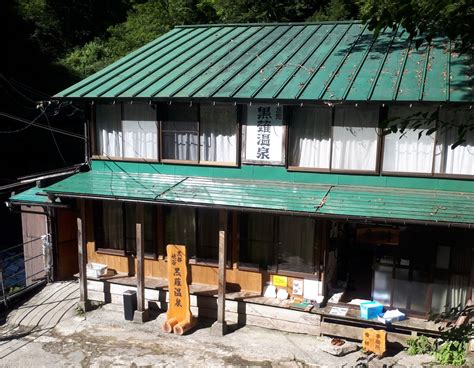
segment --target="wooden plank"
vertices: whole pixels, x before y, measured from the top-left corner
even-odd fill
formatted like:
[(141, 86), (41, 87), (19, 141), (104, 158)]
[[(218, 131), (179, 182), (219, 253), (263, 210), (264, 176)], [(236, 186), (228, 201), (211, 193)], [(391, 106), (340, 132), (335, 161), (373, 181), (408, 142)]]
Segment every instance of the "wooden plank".
[(227, 220), (228, 214), (226, 210), (219, 210), (219, 258), (218, 281), (218, 303), (217, 322), (225, 324), (225, 308), (226, 278), (227, 243), (226, 239), (227, 237)]
[[(360, 327), (344, 325), (339, 324), (335, 323), (322, 322), (320, 327), (321, 329), (321, 334), (325, 335), (334, 336), (351, 339), (362, 341), (363, 332), (364, 328)], [(406, 347), (406, 340), (412, 336), (408, 334), (407, 335), (393, 332), (387, 332), (387, 342), (394, 344), (400, 344)]]
[(137, 268), (137, 272), (136, 276), (137, 280), (137, 311), (145, 311), (145, 286), (144, 263), (144, 246), (143, 242), (144, 238), (144, 209), (143, 204), (138, 203), (136, 207), (137, 220), (136, 227), (136, 246)]
[(87, 238), (85, 222), (85, 205), (84, 200), (79, 199), (78, 203), (80, 211), (80, 215), (77, 219), (78, 248), (79, 279), (80, 283), (79, 289), (80, 291), (80, 302), (83, 304), (84, 310), (88, 299), (87, 294), (87, 280), (86, 276), (87, 254), (87, 247), (86, 240)]
[(44, 256), (37, 256), (42, 254), (42, 240), (40, 239), (32, 241), (48, 233), (47, 224), (47, 219), (46, 214), (43, 208), (38, 206), (31, 207), (21, 206), (21, 210), (31, 212), (33, 211), (38, 213), (31, 213), (21, 212), (23, 244), (25, 243), (23, 247), (25, 263), (25, 272), (26, 284), (27, 286), (33, 284), (37, 280), (47, 277), (44, 271)]

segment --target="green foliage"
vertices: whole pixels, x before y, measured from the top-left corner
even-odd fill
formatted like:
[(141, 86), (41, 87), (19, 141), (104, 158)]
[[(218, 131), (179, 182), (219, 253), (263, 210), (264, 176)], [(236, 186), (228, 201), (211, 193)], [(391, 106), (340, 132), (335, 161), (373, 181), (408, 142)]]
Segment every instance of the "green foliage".
[(435, 353), (436, 362), (442, 364), (446, 364), (459, 366), (464, 364), (466, 360), (465, 358), (466, 350), (466, 343), (461, 341), (448, 340), (441, 344)]
[(96, 37), (103, 37), (108, 27), (124, 20), (129, 6), (129, 0), (103, 0), (99, 1), (87, 0), (16, 0), (19, 14), (31, 27), (30, 40), (36, 43), (42, 52), (53, 60), (61, 56), (70, 49), (76, 46), (82, 45)]
[(428, 354), (432, 353), (433, 349), (433, 346), (429, 339), (425, 336), (421, 335), (415, 338), (408, 339), (407, 342), (408, 347), (407, 352), (409, 355)]
[(108, 28), (106, 37), (94, 39), (82, 46), (76, 48), (60, 59), (60, 64), (66, 66), (75, 76), (83, 78), (101, 69), (112, 62), (151, 41), (171, 29), (176, 25), (204, 22), (209, 17), (213, 19), (213, 13), (207, 5), (191, 0), (150, 0), (146, 2), (134, 3), (127, 16), (126, 21), (113, 25)]
[(355, 19), (358, 15), (358, 7), (353, 1), (343, 0), (330, 0), (326, 5), (319, 10), (314, 13), (308, 20), (315, 21), (333, 21), (348, 20)]
[(368, 23), (370, 29), (374, 29), (376, 33), (380, 32), (384, 27), (393, 27), (400, 24), (407, 30), (411, 37), (415, 39), (418, 47), (424, 41), (429, 41), (438, 36), (447, 36), (452, 40), (456, 40), (462, 50), (472, 50), (474, 38), (474, 8), (472, 0), (367, 0), (363, 2), (361, 10), (362, 19)]

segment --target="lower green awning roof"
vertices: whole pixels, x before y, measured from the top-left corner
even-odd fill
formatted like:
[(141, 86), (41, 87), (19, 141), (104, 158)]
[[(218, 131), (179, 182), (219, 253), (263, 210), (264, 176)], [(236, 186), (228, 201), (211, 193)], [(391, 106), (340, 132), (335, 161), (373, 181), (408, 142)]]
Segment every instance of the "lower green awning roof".
[(56, 203), (51, 202), (48, 197), (46, 192), (44, 192), (44, 188), (32, 187), (20, 193), (14, 195), (10, 197), (9, 201), (14, 204), (21, 205), (61, 205), (60, 201)]
[(266, 181), (180, 176), (162, 174), (94, 171), (79, 173), (48, 187), (43, 191), (62, 197), (102, 198), (109, 199), (196, 205), (284, 212), (296, 214), (315, 215), (338, 218), (378, 219), (405, 222), (430, 222), (465, 225), (474, 225), (474, 193), (445, 191), (347, 186)]

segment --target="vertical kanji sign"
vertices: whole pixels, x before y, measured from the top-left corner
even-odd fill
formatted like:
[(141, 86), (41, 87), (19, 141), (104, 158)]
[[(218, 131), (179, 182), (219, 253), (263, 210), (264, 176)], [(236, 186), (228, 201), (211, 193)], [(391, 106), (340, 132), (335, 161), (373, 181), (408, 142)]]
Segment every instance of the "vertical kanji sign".
[(247, 107), (247, 115), (245, 145), (245, 161), (273, 164), (284, 164), (284, 159), (283, 153), (284, 137), (283, 112), (283, 107), (271, 104), (266, 105), (262, 104), (257, 105), (252, 105)]
[(181, 335), (194, 325), (194, 320), (190, 310), (190, 304), (189, 287), (187, 283), (187, 268), (186, 247), (182, 245), (170, 245), (167, 246), (168, 265), (167, 263), (169, 290), (169, 305), (167, 313), (167, 319), (163, 326), (163, 330)]

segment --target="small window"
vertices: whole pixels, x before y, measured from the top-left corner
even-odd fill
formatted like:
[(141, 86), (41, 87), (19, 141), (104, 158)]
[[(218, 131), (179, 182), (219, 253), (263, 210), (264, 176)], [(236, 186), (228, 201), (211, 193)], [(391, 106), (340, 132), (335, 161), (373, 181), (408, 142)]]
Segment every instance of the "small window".
[(335, 110), (332, 145), (332, 161), (331, 168), (337, 170), (348, 170), (375, 171), (377, 162), (378, 130), (378, 124), (379, 114), (378, 109), (371, 109), (359, 107), (334, 108)]
[(413, 109), (398, 107), (394, 107), (389, 110), (388, 119), (396, 119), (410, 119), (408, 127), (404, 132), (391, 133), (385, 136), (384, 144), (383, 167), (383, 171), (388, 172), (425, 173), (432, 173), (435, 139), (435, 134), (427, 135), (422, 132), (425, 128), (417, 129), (413, 129), (409, 128), (412, 124), (424, 118), (419, 113), (426, 113), (431, 114), (434, 110), (429, 110)]
[(315, 220), (307, 218), (292, 216), (278, 216), (269, 214), (255, 213), (250, 213), (242, 217), (242, 221), (240, 255), (240, 264), (243, 266), (254, 266), (274, 272), (286, 272), (314, 274), (315, 268), (315, 259), (314, 255), (315, 243)]
[[(96, 249), (124, 252), (136, 253), (136, 226), (137, 220), (136, 205), (132, 203), (126, 203), (109, 201), (98, 202), (94, 202), (94, 230)], [(156, 252), (156, 242), (157, 236), (156, 213), (155, 208), (151, 205), (144, 205), (144, 248), (146, 256), (154, 256)]]
[[(441, 109), (439, 115), (440, 124), (445, 124), (450, 126), (447, 128), (440, 128), (437, 137), (435, 156), (435, 172), (445, 174), (468, 175), (474, 175), (474, 129), (472, 129), (474, 122), (474, 115), (471, 110), (463, 109), (454, 110), (448, 109)], [(466, 125), (472, 127), (464, 135), (464, 141), (452, 150), (451, 146), (459, 140), (458, 125)]]
[(276, 270), (275, 247), (275, 223), (276, 217), (270, 214), (250, 213), (242, 219), (244, 220), (242, 235), (243, 241), (240, 250), (240, 260), (243, 264), (256, 265), (263, 269), (272, 270)]
[(154, 107), (148, 104), (141, 103), (123, 104), (123, 117), (122, 115), (122, 104), (97, 105), (96, 110), (97, 147), (98, 155), (119, 158), (158, 159), (158, 132), (156, 114)]
[(328, 107), (302, 107), (293, 109), (292, 120), (290, 128), (290, 166), (306, 168), (330, 169), (331, 141), (332, 109)]
[(182, 104), (173, 104), (168, 106), (167, 117), (166, 121), (162, 121), (162, 142), (163, 146), (162, 155), (163, 160), (176, 160), (198, 162), (199, 140), (199, 125), (196, 105), (191, 106)]
[(237, 110), (235, 106), (227, 105), (200, 105), (200, 162), (213, 162), (229, 164), (236, 164), (237, 160), (237, 133), (238, 129), (237, 118)]
[(315, 223), (314, 219), (289, 216), (279, 216), (279, 229), (278, 270), (305, 273), (314, 273), (314, 249)]
[(96, 120), (97, 142), (97, 153), (102, 156), (119, 157), (123, 157), (123, 148), (121, 122), (121, 104), (110, 104), (108, 105), (96, 105)]
[(123, 104), (123, 111), (122, 129), (123, 139), (123, 158), (135, 158), (158, 159), (158, 131), (157, 126), (156, 111), (151, 105), (142, 103), (137, 103), (133, 104)]
[(188, 207), (167, 207), (165, 220), (166, 224), (165, 237), (165, 245), (172, 244), (185, 245), (187, 250), (187, 255), (189, 259), (194, 259), (198, 261), (204, 261), (217, 262), (218, 258), (219, 224), (218, 211), (206, 209), (199, 209)]

